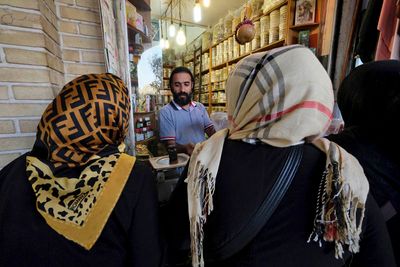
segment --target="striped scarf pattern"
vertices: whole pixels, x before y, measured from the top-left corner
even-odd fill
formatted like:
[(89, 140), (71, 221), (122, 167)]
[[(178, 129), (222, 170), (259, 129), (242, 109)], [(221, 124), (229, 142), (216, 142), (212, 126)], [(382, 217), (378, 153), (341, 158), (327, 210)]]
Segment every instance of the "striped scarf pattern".
[[(229, 128), (219, 131), (206, 141), (196, 145), (190, 161), (187, 180), (192, 257), (192, 266), (204, 266), (203, 245), (203, 226), (213, 209), (213, 197), (222, 149), (226, 137), (233, 140), (256, 140), (277, 147), (288, 147), (304, 142), (311, 142), (327, 155), (326, 169), (324, 177), (337, 177), (337, 179), (326, 179), (322, 192), (325, 197), (315, 218), (316, 225), (310, 239), (317, 241), (325, 240), (335, 242), (336, 258), (343, 257), (343, 245), (349, 245), (349, 251), (357, 252), (368, 187), (368, 182), (357, 160), (337, 145), (332, 146), (328, 140), (321, 138), (331, 123), (334, 98), (330, 79), (323, 67), (309, 49), (298, 45), (293, 45), (254, 54), (242, 59), (230, 74), (226, 85)], [(340, 205), (332, 207), (330, 203), (339, 200)], [(360, 220), (354, 215), (359, 212), (361, 216)], [(330, 190), (335, 182), (336, 191)], [(315, 229), (322, 229), (318, 234)]]

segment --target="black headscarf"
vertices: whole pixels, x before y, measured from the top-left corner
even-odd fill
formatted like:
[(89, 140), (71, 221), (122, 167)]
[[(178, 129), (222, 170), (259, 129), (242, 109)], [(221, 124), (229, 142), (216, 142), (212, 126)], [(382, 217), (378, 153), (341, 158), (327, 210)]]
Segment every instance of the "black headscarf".
[(339, 89), (337, 101), (345, 122), (345, 127), (355, 126), (359, 126), (363, 128), (372, 135), (379, 138), (383, 137), (388, 138), (398, 136), (397, 123), (400, 116), (400, 61), (394, 60), (388, 60), (386, 61), (377, 61), (361, 65), (352, 71), (343, 81)]

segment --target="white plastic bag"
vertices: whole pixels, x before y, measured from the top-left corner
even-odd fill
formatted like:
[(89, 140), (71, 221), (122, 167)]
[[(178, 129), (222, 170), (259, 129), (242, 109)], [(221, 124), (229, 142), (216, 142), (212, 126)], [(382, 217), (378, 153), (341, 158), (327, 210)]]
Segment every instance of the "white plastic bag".
[(228, 127), (228, 120), (227, 113), (225, 112), (214, 112), (210, 115), (210, 119), (212, 120), (215, 130), (218, 131), (220, 130)]
[(333, 114), (333, 118), (329, 127), (325, 134), (327, 136), (331, 134), (337, 134), (341, 132), (343, 130), (344, 126), (344, 121), (341, 114), (340, 110), (336, 102), (334, 103)]

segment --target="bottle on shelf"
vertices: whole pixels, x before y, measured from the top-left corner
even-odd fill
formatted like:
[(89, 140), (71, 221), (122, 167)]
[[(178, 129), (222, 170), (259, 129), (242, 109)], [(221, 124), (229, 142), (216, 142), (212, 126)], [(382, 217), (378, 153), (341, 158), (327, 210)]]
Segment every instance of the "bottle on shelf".
[(143, 141), (145, 139), (142, 131), (142, 128), (139, 128), (135, 129), (135, 138), (137, 142)]

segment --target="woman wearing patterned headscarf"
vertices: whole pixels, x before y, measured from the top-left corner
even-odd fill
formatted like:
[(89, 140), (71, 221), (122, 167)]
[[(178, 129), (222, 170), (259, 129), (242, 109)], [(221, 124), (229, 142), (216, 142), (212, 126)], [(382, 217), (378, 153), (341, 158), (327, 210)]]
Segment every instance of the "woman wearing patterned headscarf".
[(400, 159), (399, 155), (400, 143), (398, 138), (400, 134), (397, 123), (400, 117), (400, 60), (386, 60), (367, 63), (355, 68), (343, 81), (338, 92), (338, 104), (345, 121), (345, 130), (337, 135), (332, 135), (328, 138), (337, 143), (355, 156), (363, 167), (370, 184), (370, 190), (383, 214), (387, 225), (397, 263), (400, 267)]
[(4, 168), (0, 174), (0, 266), (87, 266), (159, 266), (162, 254), (159, 240), (156, 193), (151, 172), (135, 163), (135, 158), (124, 153), (124, 139), (128, 129), (130, 106), (128, 91), (121, 79), (109, 73), (83, 75), (66, 84), (59, 94), (45, 110), (38, 126), (37, 137), (32, 151), (20, 157)]
[[(301, 46), (289, 46), (249, 56), (240, 61), (230, 75), (227, 82), (227, 111), (230, 122), (228, 129), (219, 131), (208, 140), (196, 146), (189, 163), (187, 177), (187, 202), (180, 204), (185, 195), (183, 182), (179, 183), (169, 203), (170, 212), (178, 219), (168, 221), (178, 229), (186, 226), (186, 231), (177, 230), (174, 237), (169, 237), (169, 261), (174, 261), (190, 235), (192, 266), (342, 266), (349, 258), (366, 266), (379, 262), (381, 266), (393, 266), (393, 255), (382, 246), (390, 247), (386, 230), (373, 199), (368, 196), (369, 186), (361, 167), (353, 157), (337, 145), (321, 138), (332, 119), (333, 95), (330, 79), (317, 59), (308, 49)], [(186, 216), (178, 215), (187, 209)]]

